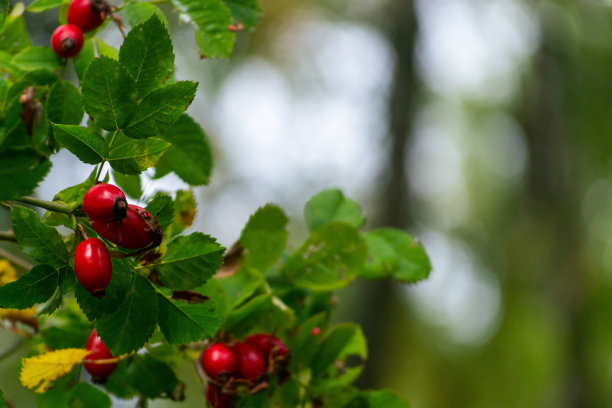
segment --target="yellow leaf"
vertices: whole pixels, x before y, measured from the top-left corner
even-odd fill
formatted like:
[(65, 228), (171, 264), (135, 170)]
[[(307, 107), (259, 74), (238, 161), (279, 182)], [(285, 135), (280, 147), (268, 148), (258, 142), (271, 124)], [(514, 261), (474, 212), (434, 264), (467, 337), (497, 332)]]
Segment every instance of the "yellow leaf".
[(53, 381), (70, 372), (75, 365), (80, 363), (91, 351), (85, 349), (69, 348), (48, 352), (38, 356), (22, 359), (22, 367), (20, 375), (20, 380), (23, 386), (32, 389), (36, 388), (35, 391), (40, 393), (45, 391), (48, 385)]
[(10, 283), (17, 280), (17, 275), (16, 271), (12, 265), (8, 261), (3, 259), (4, 260), (0, 260), (0, 286)]

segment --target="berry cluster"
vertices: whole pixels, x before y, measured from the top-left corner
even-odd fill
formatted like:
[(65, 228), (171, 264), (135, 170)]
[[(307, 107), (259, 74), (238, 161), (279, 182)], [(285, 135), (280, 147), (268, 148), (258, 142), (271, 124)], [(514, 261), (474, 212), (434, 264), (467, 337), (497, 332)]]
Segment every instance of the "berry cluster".
[[(147, 247), (152, 243), (155, 247), (161, 242), (162, 232), (155, 219), (146, 210), (139, 206), (127, 203), (125, 195), (121, 189), (113, 185), (99, 182), (88, 190), (83, 199), (83, 209), (95, 231), (102, 237), (116, 245), (124, 248), (135, 249)], [(76, 276), (81, 285), (98, 298), (103, 296), (112, 276), (112, 265), (109, 253), (104, 243), (99, 238), (90, 238), (79, 243), (74, 254), (74, 268)]]
[(233, 406), (235, 397), (238, 393), (238, 386), (245, 386), (250, 394), (266, 387), (261, 386), (265, 381), (266, 375), (285, 371), (289, 356), (289, 350), (283, 341), (270, 334), (259, 333), (248, 336), (244, 342), (236, 341), (228, 345), (221, 342), (212, 343), (203, 353), (200, 362), (203, 370), (209, 378), (206, 394), (207, 401), (213, 408), (229, 408)]
[(68, 58), (76, 56), (80, 51), (84, 43), (83, 33), (91, 31), (99, 27), (104, 21), (110, 8), (106, 1), (102, 0), (73, 0), (69, 7), (67, 15), (67, 23), (58, 27), (53, 33), (51, 39), (51, 44), (53, 49), (57, 55), (63, 58)]
[(97, 363), (96, 360), (105, 360), (114, 358), (114, 357), (105, 345), (104, 343), (98, 335), (96, 329), (93, 329), (86, 343), (86, 349), (92, 351), (87, 357), (88, 362), (84, 364), (85, 368), (92, 377), (92, 381), (99, 383), (104, 383), (107, 379), (114, 371), (118, 363)]

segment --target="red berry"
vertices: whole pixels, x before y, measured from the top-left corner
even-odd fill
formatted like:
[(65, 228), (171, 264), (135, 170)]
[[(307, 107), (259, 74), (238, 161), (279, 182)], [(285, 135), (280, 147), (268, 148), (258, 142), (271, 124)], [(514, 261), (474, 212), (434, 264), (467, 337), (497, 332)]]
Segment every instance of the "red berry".
[(73, 0), (69, 7), (67, 15), (67, 20), (69, 24), (72, 24), (77, 26), (84, 32), (92, 31), (98, 27), (104, 22), (106, 15), (103, 2), (92, 0)]
[(161, 241), (162, 233), (155, 220), (144, 208), (129, 203), (126, 217), (120, 221), (91, 219), (92, 226), (99, 235), (119, 246), (126, 248), (133, 249), (142, 248), (153, 242), (158, 246)]
[[(102, 360), (114, 358), (114, 357), (97, 334), (96, 328), (91, 333), (86, 344), (86, 349), (92, 352), (85, 358), (88, 360)], [(85, 368), (91, 375), (94, 382), (100, 383), (105, 381), (114, 371), (118, 363), (110, 363), (98, 364), (91, 362), (84, 364)]]
[(262, 355), (257, 352), (252, 346), (242, 342), (237, 342), (232, 346), (232, 350), (236, 358), (237, 366), (237, 375), (241, 378), (251, 380), (255, 380), (265, 372), (266, 363)]
[(102, 297), (112, 277), (112, 265), (110, 256), (106, 247), (102, 241), (97, 238), (90, 238), (80, 243), (77, 247), (74, 254), (74, 270), (77, 278), (81, 285), (96, 297)]
[(316, 336), (318, 336), (320, 334), (321, 330), (318, 326), (316, 326), (311, 329), (311, 335)]
[(68, 24), (58, 26), (53, 33), (51, 39), (51, 44), (53, 49), (58, 56), (65, 58), (69, 58), (78, 54), (83, 45), (83, 34), (80, 28), (74, 25)]
[(271, 349), (272, 349), (273, 356), (286, 356), (289, 354), (289, 350), (283, 341), (276, 337), (274, 337), (268, 334), (254, 334), (246, 338), (245, 342), (259, 352), (267, 363), (269, 356)]
[(212, 343), (204, 352), (202, 356), (201, 363), (202, 367), (208, 376), (214, 379), (215, 378), (222, 373), (233, 374), (236, 367), (236, 359), (231, 349), (222, 343)]
[(230, 394), (221, 393), (214, 384), (208, 382), (208, 386), (206, 392), (206, 398), (209, 405), (214, 408), (229, 408), (233, 407), (234, 398)]
[(83, 209), (85, 213), (90, 220), (110, 220), (119, 221), (126, 217), (127, 213), (127, 203), (125, 195), (120, 188), (110, 184), (102, 183), (98, 183), (90, 188), (83, 197)]

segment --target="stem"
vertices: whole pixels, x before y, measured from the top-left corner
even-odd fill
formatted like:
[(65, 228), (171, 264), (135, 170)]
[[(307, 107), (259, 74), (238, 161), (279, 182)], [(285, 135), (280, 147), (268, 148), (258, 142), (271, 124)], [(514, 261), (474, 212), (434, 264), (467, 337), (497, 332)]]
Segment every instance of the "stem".
[(0, 361), (8, 357), (9, 356), (22, 345), (25, 339), (22, 337), (20, 337), (8, 347), (0, 352)]
[(96, 176), (96, 183), (97, 183), (101, 175), (103, 167), (106, 162), (106, 160), (103, 160), (102, 163), (101, 163)]
[(4, 207), (10, 210), (11, 206), (11, 205), (5, 202), (0, 201), (0, 206)]
[(17, 241), (13, 232), (11, 231), (0, 231), (0, 240), (8, 241), (17, 242)]
[[(118, 129), (116, 129), (112, 137), (111, 138), (108, 148), (110, 150), (115, 141), (118, 134), (120, 130)], [(101, 175), (103, 167), (106, 162), (106, 159), (104, 159), (101, 163), (97, 174), (96, 177), (96, 181), (97, 183)]]
[(31, 270), (34, 266), (34, 265), (16, 256), (2, 248), (0, 248), (0, 257), (2, 257), (6, 259), (13, 264), (27, 271)]
[(69, 205), (56, 202), (49, 201), (27, 196), (24, 196), (16, 199), (16, 201), (28, 204), (47, 209), (48, 210), (62, 213), (67, 214), (71, 214), (72, 210)]

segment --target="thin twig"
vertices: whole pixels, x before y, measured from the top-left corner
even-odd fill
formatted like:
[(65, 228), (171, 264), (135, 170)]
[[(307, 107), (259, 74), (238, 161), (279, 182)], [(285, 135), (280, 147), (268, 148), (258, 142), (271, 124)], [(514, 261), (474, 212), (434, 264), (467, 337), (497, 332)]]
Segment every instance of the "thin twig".
[(48, 210), (62, 213), (69, 214), (73, 211), (69, 205), (57, 202), (50, 201), (28, 196), (24, 196), (14, 200), (16, 201), (32, 205), (43, 208)]
[(23, 269), (29, 271), (35, 266), (29, 262), (22, 259), (21, 258), (14, 255), (6, 250), (2, 248), (0, 248), (0, 257), (2, 257), (6, 259), (13, 264)]
[(0, 231), (0, 240), (7, 241), (17, 242), (17, 241), (13, 232), (14, 231)]

